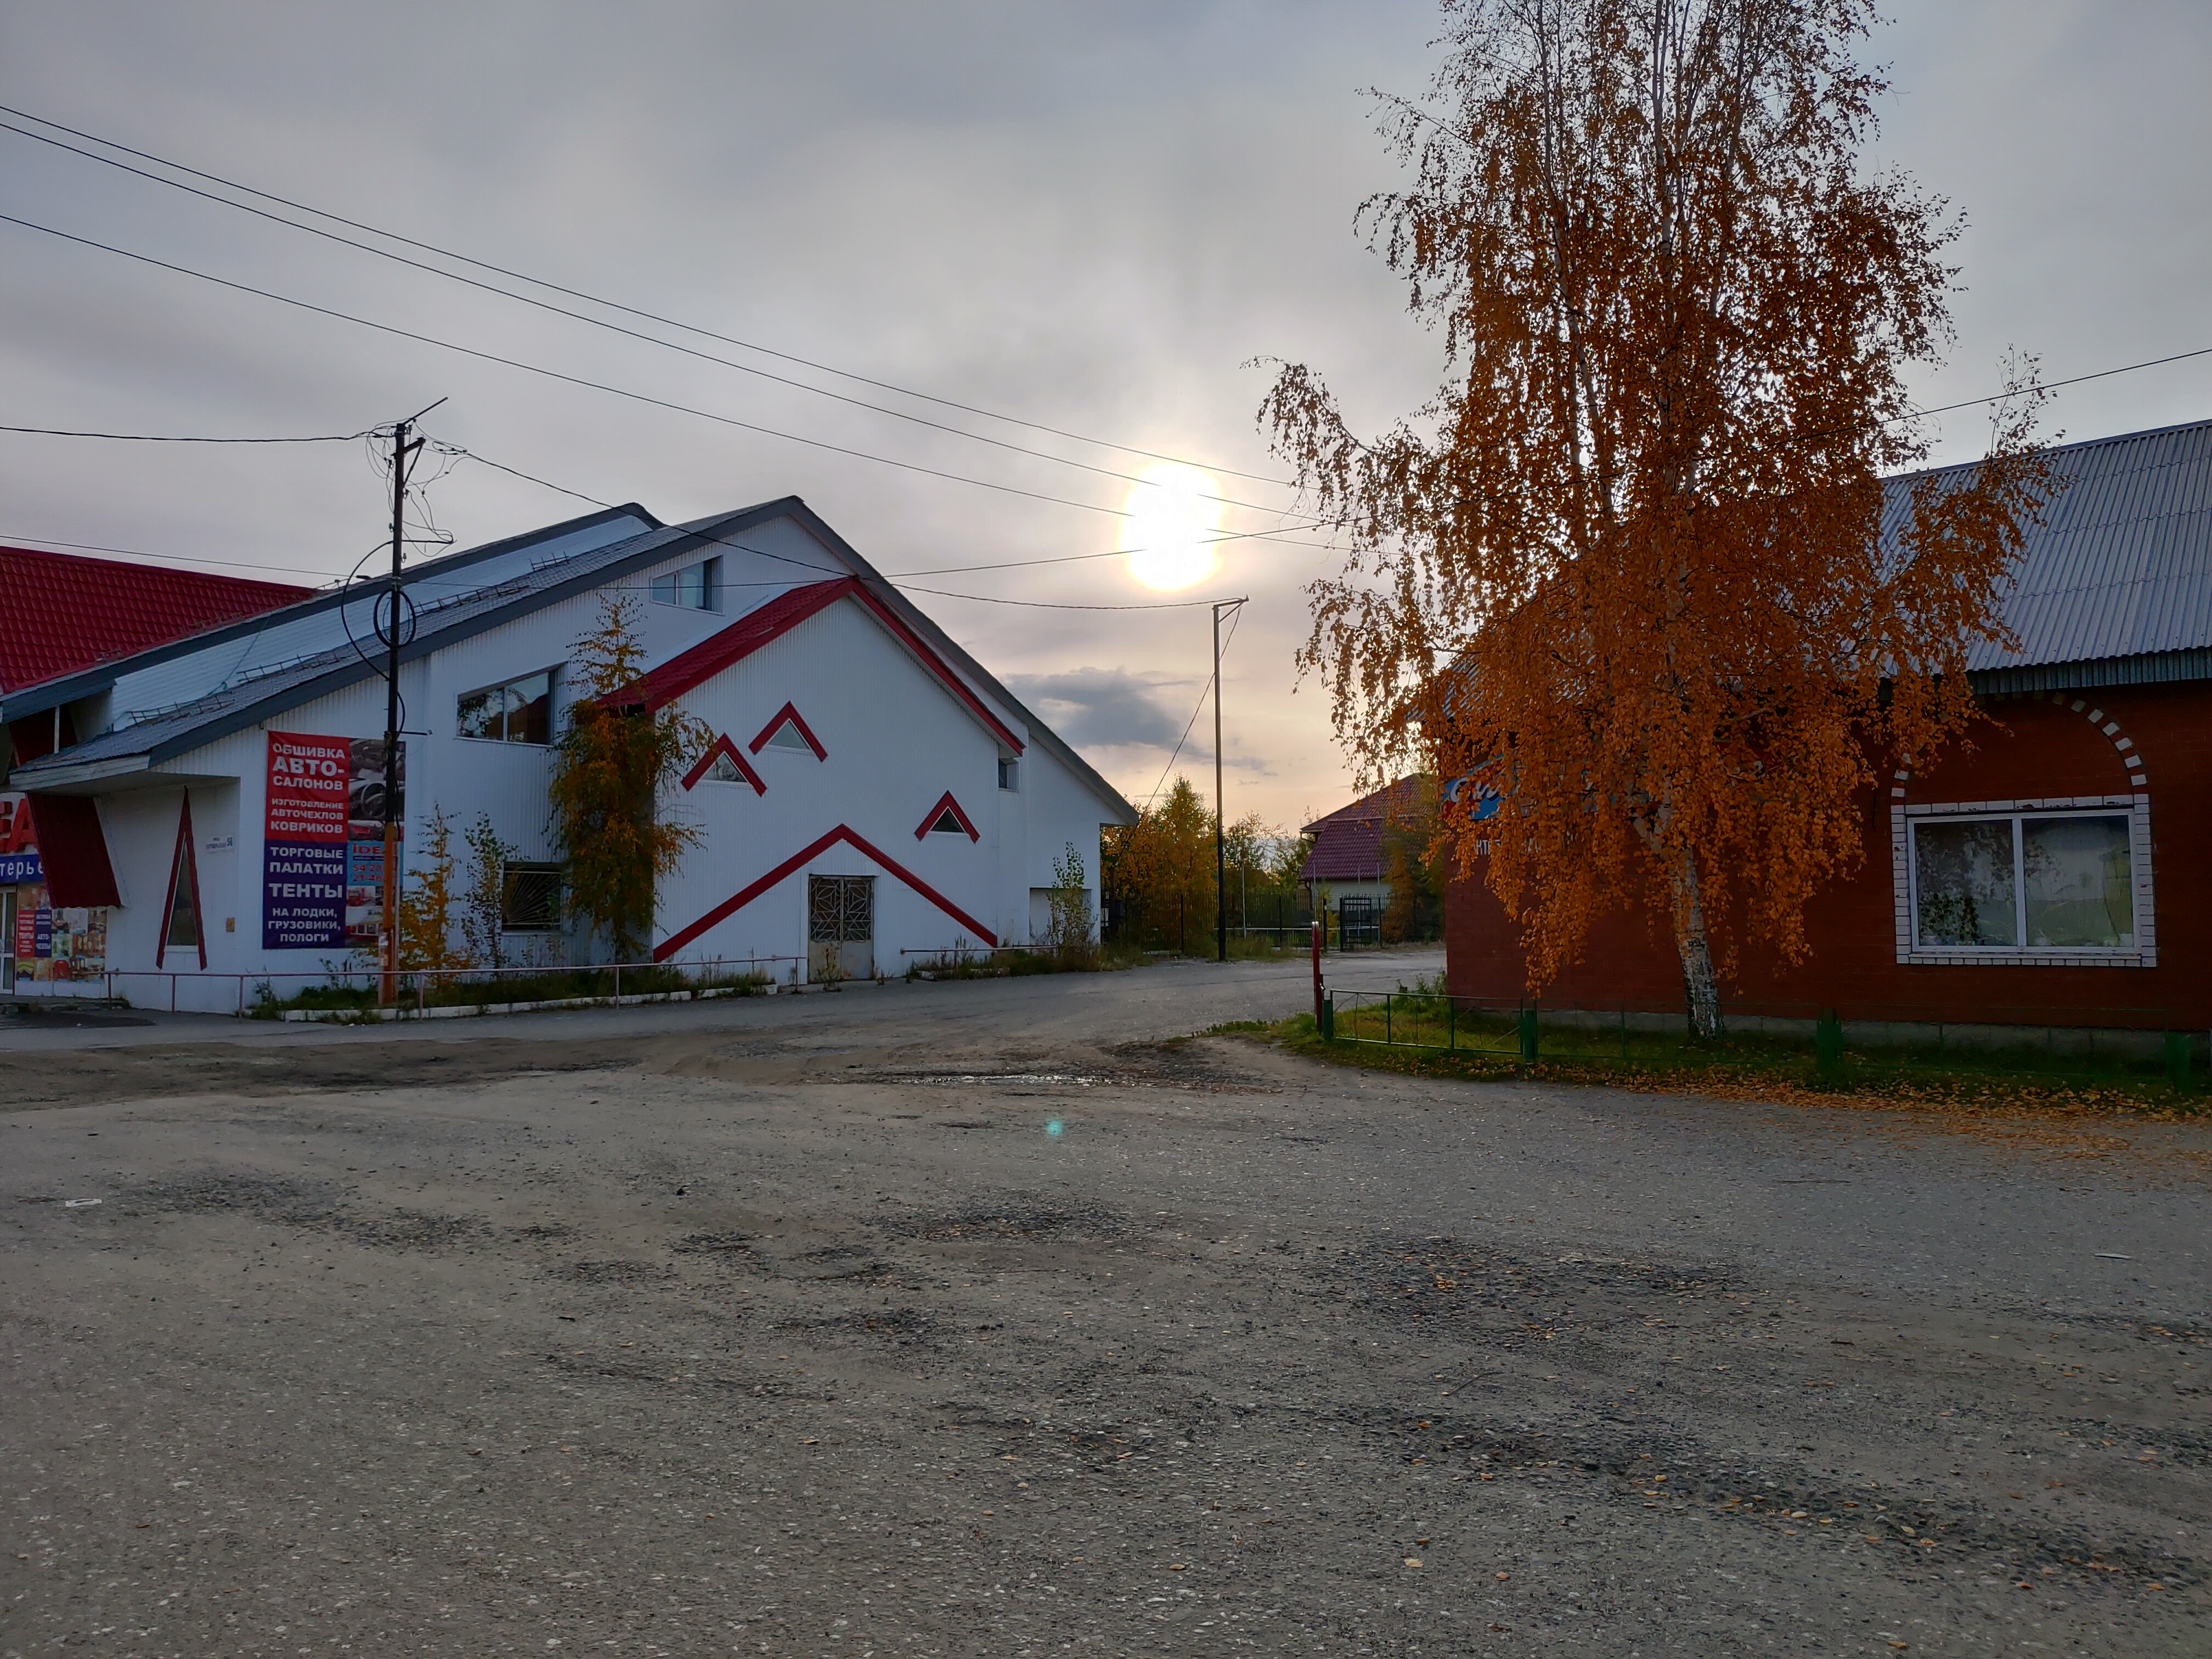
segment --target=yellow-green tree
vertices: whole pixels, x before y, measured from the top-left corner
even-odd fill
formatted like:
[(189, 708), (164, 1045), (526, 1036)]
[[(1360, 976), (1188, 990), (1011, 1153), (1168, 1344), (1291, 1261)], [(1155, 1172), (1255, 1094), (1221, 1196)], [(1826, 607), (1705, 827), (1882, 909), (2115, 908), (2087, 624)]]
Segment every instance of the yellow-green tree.
[(453, 943), (459, 921), (456, 861), (451, 847), (452, 826), (449, 816), (434, 805), (423, 833), (421, 854), (409, 874), (410, 886), (399, 901), (400, 967), (420, 969), (456, 969), (472, 966), (469, 955)]
[(1188, 947), (1202, 938), (1210, 939), (1213, 927), (1215, 884), (1214, 817), (1188, 778), (1179, 775), (1164, 797), (1140, 812), (1138, 823), (1109, 832), (1104, 873), (1113, 895), (1127, 907), (1135, 927), (1145, 937)]
[(662, 820), (655, 812), (656, 797), (702, 752), (712, 735), (702, 722), (668, 702), (654, 708), (633, 691), (646, 666), (646, 653), (636, 632), (639, 604), (629, 594), (602, 594), (599, 628), (575, 641), (570, 671), (576, 692), (567, 727), (558, 738), (550, 794), (555, 836), (564, 854), (568, 903), (587, 932), (604, 934), (617, 961), (638, 959), (650, 945), (658, 878), (673, 871), (684, 852), (703, 838), (701, 827)]
[[(1179, 775), (1165, 797), (1140, 812), (1137, 823), (1109, 830), (1104, 836), (1102, 891), (1121, 904), (1143, 939), (1210, 951), (1217, 918), (1215, 814), (1188, 778)], [(1238, 926), (1240, 900), (1259, 900), (1294, 888), (1296, 870), (1304, 855), (1304, 842), (1288, 843), (1299, 849), (1285, 870), (1286, 844), (1282, 833), (1253, 812), (1227, 826), (1221, 849), (1231, 927)]]

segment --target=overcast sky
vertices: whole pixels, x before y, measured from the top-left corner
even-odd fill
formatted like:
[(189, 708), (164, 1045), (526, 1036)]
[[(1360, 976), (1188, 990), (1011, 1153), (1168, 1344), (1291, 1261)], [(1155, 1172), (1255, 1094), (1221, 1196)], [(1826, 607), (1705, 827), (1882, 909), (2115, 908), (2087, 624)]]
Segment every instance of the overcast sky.
[[(1355, 204), (1395, 179), (1364, 88), (1419, 92), (1433, 66), (1434, 7), (1419, 3), (774, 6), (732, 4), (49, 4), (0, 0), (0, 102), (480, 258), (899, 387), (1214, 468), (1242, 531), (1296, 522), (1252, 417), (1275, 357), (1313, 362), (1370, 428), (1421, 401), (1438, 368), (1433, 340), (1403, 315), (1401, 290), (1353, 236)], [(432, 434), (567, 488), (677, 520), (796, 492), (889, 574), (1111, 552), (1136, 454), (942, 408), (730, 346), (690, 342), (736, 361), (1103, 470), (1091, 471), (948, 434), (488, 296), (0, 132), (0, 212), (398, 327), (905, 465), (899, 467), (566, 385), (0, 224), (0, 375), (9, 423), (240, 435), (356, 432), (444, 397)], [(2205, 301), (2212, 250), (2212, 6), (2152, 1), (1942, 0), (1884, 29), (1870, 52), (1894, 70), (1881, 152), (1967, 214), (1955, 347), (1916, 387), (1928, 406), (1991, 392), (2007, 346), (2036, 352), (2059, 379), (2212, 344)], [(380, 484), (358, 447), (166, 449), (0, 434), (0, 541), (88, 544), (308, 581), (341, 575), (381, 534)], [(920, 593), (917, 599), (1137, 799), (1152, 792), (1205, 684), (1206, 611), (1046, 611)], [(1349, 785), (1317, 688), (1293, 689), (1304, 586), (1331, 557), (1294, 539), (1231, 544), (1218, 574), (1181, 597), (1253, 596), (1227, 659), (1229, 809), (1287, 824), (1342, 803)], [(2064, 391), (2051, 423), (2084, 438), (2212, 415), (2212, 357)], [(552, 491), (464, 462), (430, 489), (438, 522), (467, 545), (587, 510)], [(1103, 606), (1158, 601), (1115, 557), (915, 579), (954, 593)], [(1943, 417), (1936, 459), (1970, 459), (1986, 429), (1975, 413)], [(1179, 763), (1211, 785), (1211, 715), (1200, 719)]]

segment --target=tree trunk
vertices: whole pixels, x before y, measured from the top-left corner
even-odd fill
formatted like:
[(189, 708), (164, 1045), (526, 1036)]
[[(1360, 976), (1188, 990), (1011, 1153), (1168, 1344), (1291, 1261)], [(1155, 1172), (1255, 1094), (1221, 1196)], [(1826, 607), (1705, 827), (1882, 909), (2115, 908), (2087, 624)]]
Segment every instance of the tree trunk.
[(1694, 855), (1686, 850), (1680, 857), (1676, 876), (1676, 929), (1678, 950), (1684, 974), (1689, 1027), (1692, 1036), (1701, 1040), (1712, 1040), (1723, 1033), (1717, 981), (1708, 944), (1701, 901), (1701, 891)]

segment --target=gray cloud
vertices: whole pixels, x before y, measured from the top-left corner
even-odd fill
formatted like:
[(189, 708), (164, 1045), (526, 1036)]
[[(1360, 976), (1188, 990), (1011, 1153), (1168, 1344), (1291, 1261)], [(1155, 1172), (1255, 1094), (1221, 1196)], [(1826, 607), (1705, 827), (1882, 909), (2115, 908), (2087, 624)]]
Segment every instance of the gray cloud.
[[(929, 6), (688, 0), (623, 8), (568, 0), (477, 7), (391, 0), (377, 25), (406, 55), (396, 80), (345, 7), (78, 0), (4, 6), (3, 100), (254, 185), (750, 341), (1073, 431), (1269, 477), (1279, 473), (1252, 425), (1271, 356), (1323, 371), (1367, 434), (1421, 403), (1438, 371), (1437, 340), (1404, 314), (1402, 288), (1352, 234), (1356, 204), (1400, 182), (1360, 87), (1418, 94), (1434, 67), (1435, 0), (1138, 0), (1115, 6), (951, 0)], [(531, 473), (674, 520), (798, 492), (886, 572), (1097, 554), (1114, 547), (1124, 483), (842, 405), (407, 271), (17, 138), (0, 136), (0, 210), (361, 315), (794, 434), (1082, 505), (1048, 504), (609, 398), (0, 226), (0, 373), (15, 422), (155, 432), (349, 433), (447, 396), (433, 432)], [(2197, 84), (2212, 50), (2212, 9), (2197, 0), (2136, 0), (2122, 24), (2090, 0), (1948, 0), (1879, 29), (1865, 56), (1896, 66), (1881, 153), (1968, 214), (1952, 365), (1915, 378), (1928, 405), (1986, 393), (2008, 343), (2038, 351), (2055, 378), (2200, 346), (2203, 274), (2212, 263), (2212, 106)], [(334, 576), (380, 536), (381, 481), (348, 448), (169, 450), (0, 435), (0, 538), (42, 537)], [(1206, 611), (1035, 611), (923, 593), (916, 599), (1129, 791), (1151, 789), (1210, 659)], [(1322, 695), (1292, 696), (1306, 584), (1334, 561), (1297, 538), (1230, 544), (1218, 577), (1183, 599), (1253, 595), (1225, 662), (1232, 810), (1280, 819), (1350, 798)], [(2056, 417), (2076, 438), (2204, 416), (2212, 400), (2212, 359), (2068, 389)], [(432, 490), (440, 522), (471, 544), (551, 521), (578, 504), (503, 475), (464, 465)], [(1148, 600), (1115, 558), (929, 579), (948, 592), (1109, 605)], [(1129, 453), (977, 420), (976, 429), (1112, 471), (1141, 464)], [(1225, 473), (1237, 531), (1277, 527), (1289, 492)], [(1936, 459), (1972, 453), (1978, 418), (1946, 416)], [(972, 418), (842, 382), (824, 382), (957, 424)], [(1202, 717), (1179, 766), (1210, 769), (1211, 719)]]
[(1084, 667), (1056, 673), (1007, 675), (1005, 683), (1066, 740), (1079, 747), (1146, 746), (1170, 750), (1181, 736), (1189, 710), (1171, 714), (1157, 694), (1164, 687), (1174, 687), (1178, 700), (1190, 694), (1188, 684), (1156, 674), (1134, 673), (1121, 668)]

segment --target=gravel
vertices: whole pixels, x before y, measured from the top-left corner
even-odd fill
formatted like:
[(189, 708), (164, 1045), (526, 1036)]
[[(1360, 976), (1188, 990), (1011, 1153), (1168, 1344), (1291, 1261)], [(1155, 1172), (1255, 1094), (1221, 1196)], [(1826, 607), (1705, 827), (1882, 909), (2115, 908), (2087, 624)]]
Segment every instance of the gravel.
[(2202, 1217), (2212, 1135), (2191, 1127), (1991, 1125), (1537, 1085), (1426, 1082), (1298, 1061), (1239, 1038), (1162, 1042), (1194, 1021), (1297, 1005), (1298, 975), (1231, 969), (938, 986), (517, 1024), (516, 1035), (306, 1041), (179, 1020), (18, 1045), (6, 1060), (18, 1109), (0, 1117), (0, 1452), (5, 1459), (0, 1656), (69, 1650), (136, 1654), (1221, 1654), (2202, 1653), (2207, 1650), (2208, 1288)]

